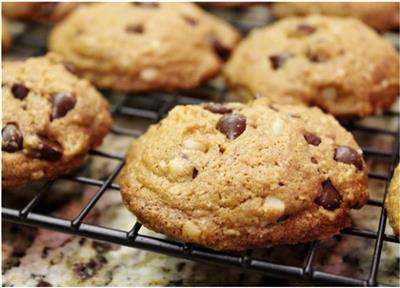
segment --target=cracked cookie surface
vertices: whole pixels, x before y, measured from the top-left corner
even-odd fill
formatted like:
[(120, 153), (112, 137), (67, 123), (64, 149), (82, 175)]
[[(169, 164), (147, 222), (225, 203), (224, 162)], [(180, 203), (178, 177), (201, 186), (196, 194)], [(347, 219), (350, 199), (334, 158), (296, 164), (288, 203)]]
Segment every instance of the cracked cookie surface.
[(332, 114), (339, 117), (365, 116), (372, 114), (378, 114), (390, 107), (399, 93), (399, 56), (390, 43), (381, 37), (374, 31), (356, 19), (347, 19), (322, 16), (312, 16), (304, 18), (289, 18), (281, 20), (269, 26), (255, 30), (238, 46), (226, 66), (225, 75), (228, 82), (237, 93), (239, 97), (245, 100), (260, 97), (266, 97), (277, 103), (303, 103), (309, 105), (315, 105)]
[(44, 57), (31, 58), (25, 61), (11, 62), (3, 62), (2, 99), (2, 184), (4, 188), (22, 186), (32, 181), (50, 179), (80, 165), (89, 150), (100, 145), (103, 138), (111, 127), (111, 117), (106, 100), (102, 98), (101, 94), (85, 80), (79, 79), (68, 71), (57, 55), (49, 54)]
[(138, 3), (102, 3), (80, 7), (64, 21), (56, 26), (50, 36), (49, 45), (50, 49), (60, 54), (70, 63), (75, 66), (77, 74), (87, 78), (99, 87), (123, 91), (171, 90), (196, 87), (204, 80), (216, 75), (219, 71), (224, 60), (228, 57), (231, 50), (239, 40), (239, 33), (225, 22), (203, 11), (194, 4), (188, 3), (156, 3), (152, 4)]
[(378, 30), (398, 29), (400, 25), (400, 10), (399, 3), (355, 3), (357, 2), (342, 3), (338, 2), (334, 3), (301, 3), (274, 3), (272, 7), (273, 14), (277, 17), (300, 16), (304, 16), (312, 14), (318, 14), (336, 16), (357, 18), (372, 27)]
[(333, 117), (323, 113), (317, 108), (288, 105), (269, 105), (263, 100), (258, 100), (245, 105), (237, 103), (219, 104), (176, 106), (160, 124), (151, 126), (145, 134), (132, 144), (120, 179), (121, 191), (125, 205), (132, 211), (145, 226), (175, 238), (220, 250), (241, 250), (253, 247), (295, 243), (330, 237), (351, 224), (349, 213), (351, 208), (360, 208), (367, 200), (367, 169), (362, 157), (362, 152), (350, 133), (344, 130)]

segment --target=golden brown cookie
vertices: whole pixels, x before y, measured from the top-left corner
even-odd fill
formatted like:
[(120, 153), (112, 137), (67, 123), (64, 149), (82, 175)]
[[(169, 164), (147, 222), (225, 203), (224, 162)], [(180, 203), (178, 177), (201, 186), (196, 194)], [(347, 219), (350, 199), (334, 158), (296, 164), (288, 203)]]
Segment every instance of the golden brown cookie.
[(219, 104), (176, 106), (160, 124), (151, 126), (145, 134), (132, 144), (120, 181), (122, 195), (125, 204), (138, 218), (148, 228), (175, 238), (219, 250), (241, 250), (254, 247), (265, 247), (282, 244), (291, 244), (330, 237), (351, 224), (349, 209), (362, 207), (368, 199), (367, 182), (367, 168), (362, 157), (362, 152), (350, 133), (343, 129), (332, 116), (322, 113), (318, 108), (290, 105), (268, 105), (263, 99), (247, 104), (232, 103), (223, 105)]
[(18, 20), (23, 20), (37, 22), (57, 22), (64, 18), (68, 14), (80, 4), (76, 2), (9, 2), (2, 2), (2, 7), (3, 15), (11, 19)]
[(320, 14), (333, 16), (350, 17), (358, 18), (359, 19), (370, 26), (378, 30), (398, 29), (400, 26), (400, 10), (399, 3), (393, 2), (392, 3), (386, 2), (365, 3), (355, 2), (346, 2), (348, 3), (341, 2), (325, 3), (321, 2), (317, 3), (304, 3), (298, 2), (296, 3), (274, 3), (272, 7), (273, 13), (276, 17), (301, 16), (306, 16), (312, 14)]
[(49, 45), (50, 49), (60, 54), (70, 63), (74, 65), (78, 74), (88, 79), (99, 87), (125, 91), (169, 90), (195, 87), (205, 80), (217, 74), (220, 69), (224, 59), (228, 57), (230, 51), (239, 40), (239, 35), (234, 28), (213, 16), (203, 11), (194, 4), (188, 3), (102, 3), (82, 7), (74, 12), (64, 21), (56, 26), (50, 36)]
[(399, 93), (399, 56), (390, 43), (360, 21), (353, 19), (336, 18), (324, 16), (312, 16), (305, 18), (286, 18), (266, 27), (253, 31), (248, 38), (244, 40), (234, 52), (226, 66), (225, 73), (226, 79), (239, 96), (244, 100), (260, 97), (265, 97), (277, 103), (303, 103), (309, 105), (315, 105), (336, 116), (364, 116), (372, 114), (378, 114), (390, 107)]
[(393, 229), (394, 234), (398, 236), (400, 233), (400, 165), (398, 165), (395, 170), (389, 187), (386, 202), (386, 206), (388, 214), (389, 223)]
[(2, 188), (22, 186), (32, 181), (51, 179), (80, 165), (89, 149), (100, 145), (103, 138), (111, 127), (111, 118), (107, 103), (97, 91), (90, 85), (88, 81), (79, 79), (65, 68), (58, 56), (51, 54), (44, 57), (32, 58), (25, 61), (3, 63), (2, 98)]
[(2, 53), (7, 52), (10, 47), (11, 43), (11, 40), (6, 20), (3, 17), (2, 22)]

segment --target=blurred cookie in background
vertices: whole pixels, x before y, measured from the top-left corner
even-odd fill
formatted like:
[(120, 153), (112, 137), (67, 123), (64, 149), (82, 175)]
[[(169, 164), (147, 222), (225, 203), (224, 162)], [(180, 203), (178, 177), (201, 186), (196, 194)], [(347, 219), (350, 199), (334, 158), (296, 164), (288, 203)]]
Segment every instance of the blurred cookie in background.
[(387, 3), (375, 2), (371, 3), (349, 2), (346, 3), (342, 2), (325, 2), (316, 2), (312, 3), (304, 2), (298, 2), (294, 3), (274, 3), (272, 7), (274, 15), (279, 18), (290, 16), (304, 16), (312, 14), (318, 14), (336, 16), (357, 18), (377, 30), (382, 31), (392, 29), (398, 29), (400, 25), (400, 7), (398, 2)]
[(9, 18), (14, 20), (18, 20), (38, 22), (48, 22), (52, 23), (57, 22), (64, 18), (68, 14), (80, 4), (76, 2), (2, 2), (2, 9), (3, 15)]
[(391, 44), (358, 19), (314, 15), (303, 18), (299, 17), (292, 17), (280, 20), (269, 26), (255, 30), (238, 45), (224, 70), (227, 81), (239, 98), (246, 101), (254, 98), (265, 97), (276, 103), (299, 103), (318, 106), (324, 110), (338, 117), (361, 117), (373, 114), (380, 114), (391, 106), (399, 93), (399, 55)]
[(49, 49), (61, 55), (74, 67), (77, 74), (88, 79), (98, 87), (121, 91), (135, 91), (168, 90), (191, 88), (198, 86), (201, 82), (218, 74), (223, 63), (239, 40), (240, 35), (233, 27), (214, 16), (205, 12), (193, 3), (97, 3), (90, 5), (82, 6), (71, 14), (68, 18), (57, 25), (51, 33), (49, 39)]
[(2, 51), (3, 53), (8, 51), (10, 47), (11, 43), (11, 38), (9, 33), (7, 24), (5, 19), (3, 17), (2, 22)]
[(391, 180), (386, 201), (386, 206), (388, 214), (389, 223), (393, 229), (394, 234), (398, 236), (400, 232), (400, 165), (398, 165), (395, 170), (393, 174), (392, 180)]

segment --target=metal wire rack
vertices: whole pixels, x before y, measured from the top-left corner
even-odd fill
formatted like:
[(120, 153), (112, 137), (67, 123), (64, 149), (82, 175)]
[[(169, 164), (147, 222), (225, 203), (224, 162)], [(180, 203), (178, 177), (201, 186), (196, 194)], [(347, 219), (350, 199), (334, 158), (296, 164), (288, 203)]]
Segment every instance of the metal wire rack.
[[(315, 260), (320, 244), (319, 240), (309, 243), (305, 259), (301, 265), (290, 265), (272, 262), (255, 256), (252, 250), (241, 253), (233, 253), (219, 252), (172, 240), (148, 236), (141, 234), (141, 224), (137, 222), (130, 231), (123, 231), (83, 222), (85, 218), (108, 189), (119, 190), (119, 185), (114, 182), (124, 164), (124, 155), (96, 150), (89, 155), (115, 160), (117, 164), (113, 171), (103, 181), (80, 175), (65, 175), (55, 180), (46, 183), (32, 199), (21, 209), (2, 206), (2, 219), (6, 221), (49, 229), (104, 241), (198, 261), (204, 261), (263, 273), (276, 277), (288, 277), (308, 279), (321, 283), (341, 285), (370, 286), (375, 286), (379, 284), (377, 276), (381, 258), (382, 248), (385, 242), (399, 244), (399, 240), (393, 235), (385, 233), (387, 217), (384, 207), (384, 199), (376, 200), (370, 199), (367, 205), (376, 207), (380, 210), (379, 224), (377, 230), (370, 230), (353, 227), (342, 231), (343, 234), (372, 239), (374, 243), (374, 249), (367, 278), (360, 278), (326, 272), (315, 267)], [(135, 95), (113, 93), (105, 91), (106, 96), (112, 100), (112, 113), (114, 117), (126, 117), (133, 121), (140, 119), (156, 122), (163, 118), (170, 109), (179, 104), (194, 104), (209, 101), (222, 102), (226, 99), (228, 91), (224, 88), (218, 88), (206, 84), (199, 88), (184, 92), (139, 94)], [(97, 190), (75, 219), (64, 219), (52, 216), (44, 212), (35, 209), (58, 179), (67, 179), (74, 182), (97, 187)], [(349, 131), (365, 133), (369, 137), (383, 135), (390, 138), (391, 146), (391, 151), (384, 151), (376, 148), (362, 147), (365, 157), (379, 157), (390, 161), (386, 174), (374, 172), (369, 172), (369, 178), (385, 182), (385, 196), (387, 186), (399, 157), (399, 112), (388, 112), (384, 116), (396, 121), (396, 131), (385, 128), (374, 128), (352, 121), (348, 122), (345, 126)], [(40, 55), (46, 52), (45, 43), (43, 36), (47, 27), (40, 25), (28, 25), (25, 30), (14, 39), (11, 54), (30, 56)], [(135, 138), (143, 134), (140, 130), (114, 125), (111, 132), (115, 135), (127, 136)], [(244, 24), (237, 21), (233, 23), (245, 33), (248, 29), (248, 23)]]

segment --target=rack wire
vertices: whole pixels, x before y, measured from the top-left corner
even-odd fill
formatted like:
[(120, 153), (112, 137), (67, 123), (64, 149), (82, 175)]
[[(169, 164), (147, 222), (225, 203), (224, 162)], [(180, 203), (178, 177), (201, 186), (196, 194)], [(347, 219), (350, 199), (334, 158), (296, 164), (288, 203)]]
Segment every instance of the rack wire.
[[(300, 265), (290, 265), (283, 263), (277, 263), (259, 258), (250, 250), (240, 253), (217, 252), (190, 244), (178, 242), (174, 240), (145, 235), (141, 233), (141, 224), (137, 221), (129, 232), (84, 222), (85, 218), (108, 189), (119, 190), (119, 185), (114, 182), (125, 163), (123, 155), (117, 153), (98, 150), (91, 151), (90, 155), (116, 161), (117, 165), (111, 173), (103, 180), (96, 179), (82, 175), (64, 175), (57, 179), (46, 183), (22, 209), (2, 206), (2, 219), (5, 221), (48, 229), (141, 249), (197, 261), (203, 261), (247, 270), (260, 272), (275, 277), (286, 277), (301, 278), (332, 285), (378, 286), (378, 270), (381, 258), (382, 248), (385, 242), (399, 244), (399, 239), (393, 235), (385, 233), (387, 217), (384, 201), (388, 184), (399, 157), (399, 112), (387, 112), (384, 116), (396, 122), (396, 131), (385, 128), (374, 128), (352, 121), (348, 122), (345, 126), (349, 131), (366, 133), (369, 137), (376, 137), (382, 135), (389, 137), (392, 144), (390, 151), (366, 147), (362, 147), (365, 157), (379, 157), (391, 163), (385, 174), (374, 172), (369, 172), (369, 178), (384, 182), (385, 188), (383, 199), (379, 200), (370, 199), (366, 205), (376, 207), (380, 210), (379, 224), (376, 230), (363, 229), (354, 227), (342, 230), (342, 234), (372, 239), (374, 243), (374, 250), (371, 260), (368, 277), (364, 278), (355, 277), (327, 272), (316, 268), (315, 261), (320, 245), (320, 240), (309, 243), (305, 261)], [(108, 99), (113, 99), (111, 110), (114, 117), (124, 116), (134, 122), (143, 119), (155, 123), (164, 117), (170, 109), (179, 104), (195, 104), (209, 101), (224, 102), (229, 92), (224, 88), (217, 88), (211, 85), (206, 84), (196, 89), (171, 93), (123, 94), (104, 91)], [(75, 219), (63, 219), (35, 209), (56, 182), (64, 179), (98, 188)], [(48, 28), (42, 25), (29, 25), (14, 39), (11, 54), (27, 56), (34, 56), (46, 53), (45, 42), (40, 35), (45, 35)], [(125, 136), (136, 138), (143, 133), (139, 130), (113, 125), (111, 133), (117, 136)], [(249, 25), (237, 21), (233, 23), (244, 32), (249, 31)]]

